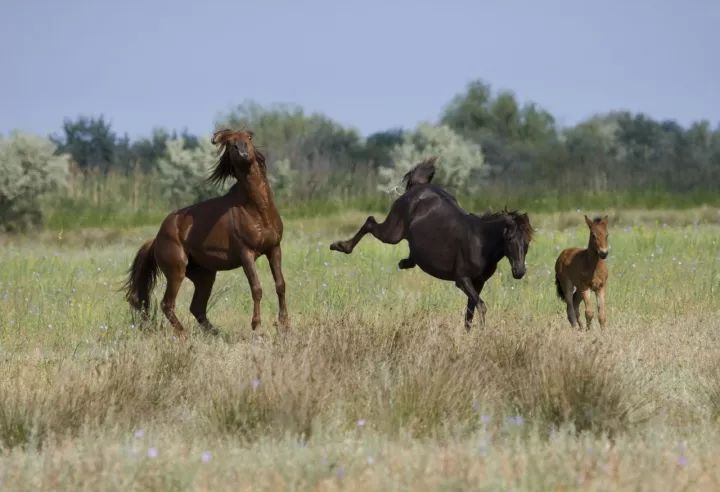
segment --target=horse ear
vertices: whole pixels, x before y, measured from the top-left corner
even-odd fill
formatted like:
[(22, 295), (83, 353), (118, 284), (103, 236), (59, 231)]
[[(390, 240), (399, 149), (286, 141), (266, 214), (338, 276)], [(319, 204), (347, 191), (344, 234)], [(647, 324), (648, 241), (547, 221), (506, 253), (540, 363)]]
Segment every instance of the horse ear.
[(602, 223), (605, 225), (609, 224), (608, 223), (608, 215), (605, 215), (602, 219)]
[(585, 221), (588, 227), (592, 228), (592, 223), (593, 223), (591, 219), (589, 219), (587, 215), (584, 215)]

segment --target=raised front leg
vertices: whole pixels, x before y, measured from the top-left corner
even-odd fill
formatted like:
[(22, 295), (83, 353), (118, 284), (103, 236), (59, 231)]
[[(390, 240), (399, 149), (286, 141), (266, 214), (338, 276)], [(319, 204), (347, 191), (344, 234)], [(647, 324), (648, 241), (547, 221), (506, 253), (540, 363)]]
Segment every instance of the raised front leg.
[(347, 254), (351, 253), (359, 241), (368, 233), (370, 233), (383, 243), (390, 244), (397, 244), (403, 237), (403, 224), (399, 215), (394, 208), (383, 223), (378, 223), (373, 216), (369, 216), (361, 228), (351, 239), (344, 241), (336, 241), (330, 245), (330, 250), (339, 251)]
[(253, 314), (251, 324), (252, 330), (256, 330), (261, 323), (260, 304), (262, 297), (262, 289), (257, 272), (253, 253), (248, 251), (247, 253), (243, 254), (242, 265), (250, 287), (253, 301)]
[(278, 321), (282, 328), (287, 328), (289, 323), (286, 301), (285, 294), (285, 283), (281, 266), (281, 259), (282, 255), (280, 245), (272, 249), (268, 255), (269, 264), (274, 279), (278, 301), (279, 310)]
[(603, 286), (596, 294), (598, 306), (598, 316), (599, 322), (602, 328), (604, 328), (606, 324), (606, 320), (605, 297), (605, 287)]

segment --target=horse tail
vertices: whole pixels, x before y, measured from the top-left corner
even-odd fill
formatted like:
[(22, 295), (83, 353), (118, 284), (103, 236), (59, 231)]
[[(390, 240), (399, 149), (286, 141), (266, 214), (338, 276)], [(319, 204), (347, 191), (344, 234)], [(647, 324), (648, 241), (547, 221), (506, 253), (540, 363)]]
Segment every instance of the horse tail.
[(125, 297), (133, 309), (140, 311), (146, 311), (149, 306), (150, 294), (155, 284), (158, 274), (159, 269), (154, 255), (155, 245), (154, 239), (143, 244), (136, 255), (132, 264), (128, 272), (128, 277), (123, 287), (126, 292)]
[(565, 300), (565, 297), (563, 289), (558, 276), (556, 273), (555, 279), (556, 291), (557, 295), (561, 300)]
[(437, 156), (433, 156), (418, 164), (405, 174), (402, 180), (406, 185), (405, 191), (407, 191), (415, 185), (430, 183), (434, 177), (435, 171), (435, 167), (434, 165), (438, 158)]

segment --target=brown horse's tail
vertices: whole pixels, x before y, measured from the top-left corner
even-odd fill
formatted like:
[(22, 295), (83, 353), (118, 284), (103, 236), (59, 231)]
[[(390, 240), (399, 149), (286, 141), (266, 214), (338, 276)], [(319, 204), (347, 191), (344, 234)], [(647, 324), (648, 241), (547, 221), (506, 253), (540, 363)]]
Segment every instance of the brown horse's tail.
[(565, 300), (565, 297), (563, 289), (559, 279), (557, 275), (556, 274), (555, 279), (556, 291), (557, 295), (561, 300)]
[(158, 273), (158, 267), (154, 253), (155, 241), (151, 240), (143, 244), (136, 255), (129, 272), (128, 278), (123, 288), (126, 292), (125, 297), (133, 309), (140, 311), (148, 311), (150, 294), (155, 284)]

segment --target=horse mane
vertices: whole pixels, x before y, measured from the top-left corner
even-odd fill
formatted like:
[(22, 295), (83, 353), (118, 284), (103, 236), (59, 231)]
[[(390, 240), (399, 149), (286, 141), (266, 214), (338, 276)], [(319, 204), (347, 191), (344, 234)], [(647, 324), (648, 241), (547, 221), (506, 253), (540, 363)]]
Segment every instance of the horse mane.
[(516, 210), (509, 210), (505, 209), (499, 212), (488, 212), (478, 217), (479, 220), (483, 222), (488, 222), (509, 217), (513, 220), (527, 241), (530, 242), (533, 238), (535, 231), (531, 224), (527, 213), (522, 213)]
[[(223, 185), (227, 179), (234, 178), (239, 181), (241, 178), (237, 172), (237, 168), (232, 161), (231, 153), (228, 150), (228, 140), (235, 132), (228, 129), (224, 129), (215, 132), (211, 140), (212, 143), (218, 146), (218, 161), (213, 168), (207, 180), (211, 183), (217, 185)], [(264, 176), (267, 176), (266, 156), (252, 143), (256, 162), (257, 162)], [(253, 132), (247, 131), (251, 136)]]
[(416, 185), (431, 183), (435, 173), (435, 168), (434, 164), (438, 160), (438, 156), (433, 156), (421, 162), (415, 166), (403, 176), (402, 181), (406, 186), (405, 191), (408, 191), (412, 187)]

